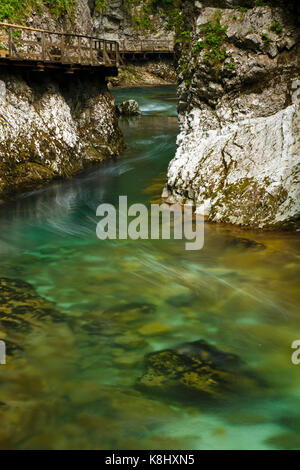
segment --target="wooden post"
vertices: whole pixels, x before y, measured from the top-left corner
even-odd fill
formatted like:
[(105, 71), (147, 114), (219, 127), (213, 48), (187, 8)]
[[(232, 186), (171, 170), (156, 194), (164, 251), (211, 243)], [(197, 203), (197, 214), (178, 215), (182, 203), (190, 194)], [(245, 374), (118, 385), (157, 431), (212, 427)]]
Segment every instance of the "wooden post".
[(42, 39), (41, 37), (42, 45), (42, 60), (45, 61), (46, 59), (45, 41), (45, 32), (42, 32)]
[(93, 40), (94, 39), (90, 38), (90, 62), (92, 66), (93, 64)]
[(78, 59), (80, 65), (81, 63), (81, 38), (82, 37), (78, 36)]
[(106, 40), (103, 40), (103, 57), (104, 63), (106, 66), (107, 62), (107, 55), (106, 44)]
[(65, 58), (65, 37), (63, 34), (61, 37), (61, 62), (64, 62)]
[(9, 57), (12, 58), (13, 52), (13, 39), (12, 28), (9, 28)]
[(115, 57), (116, 65), (119, 66), (120, 60), (119, 44), (118, 41), (115, 45)]

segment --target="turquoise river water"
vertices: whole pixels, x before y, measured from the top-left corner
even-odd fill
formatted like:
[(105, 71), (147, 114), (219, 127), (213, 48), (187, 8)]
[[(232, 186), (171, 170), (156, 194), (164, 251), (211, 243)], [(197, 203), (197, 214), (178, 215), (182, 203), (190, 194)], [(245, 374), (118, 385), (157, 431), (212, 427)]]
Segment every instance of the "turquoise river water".
[[(296, 234), (248, 231), (221, 225), (205, 224), (205, 245), (201, 251), (185, 251), (184, 240), (99, 240), (96, 236), (96, 208), (102, 201), (117, 205), (119, 195), (127, 195), (129, 204), (137, 202), (148, 204), (159, 201), (168, 163), (174, 155), (177, 135), (176, 98), (174, 87), (144, 87), (113, 90), (117, 101), (135, 97), (144, 113), (141, 117), (119, 120), (128, 147), (121, 158), (78, 176), (24, 196), (0, 208), (0, 277), (26, 281), (34, 287), (38, 295), (54, 303), (62, 319), (36, 320), (34, 309), (24, 314), (31, 326), (26, 330), (0, 327), (0, 339), (19, 345), (18, 353), (8, 355), (6, 365), (0, 365), (0, 449), (289, 449), (300, 448), (300, 366), (292, 363), (292, 342), (300, 338), (299, 289), (299, 273), (300, 241)], [(153, 397), (135, 386), (143, 373), (145, 354), (202, 338), (222, 351), (237, 354), (259, 380), (255, 392), (209, 407), (200, 401), (191, 403), (183, 397), (176, 401), (157, 395)]]

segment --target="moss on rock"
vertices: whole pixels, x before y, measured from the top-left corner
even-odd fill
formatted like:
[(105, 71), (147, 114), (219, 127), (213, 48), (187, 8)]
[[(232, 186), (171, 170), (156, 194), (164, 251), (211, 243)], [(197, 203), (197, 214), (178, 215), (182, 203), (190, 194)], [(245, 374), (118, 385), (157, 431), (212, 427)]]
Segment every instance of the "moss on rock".
[(152, 353), (146, 356), (145, 360), (146, 370), (143, 376), (139, 380), (137, 384), (138, 388), (148, 392), (169, 396), (183, 401), (187, 396), (191, 399), (198, 401), (214, 399), (213, 400), (225, 399), (233, 395), (239, 394), (243, 390), (245, 391), (256, 387), (255, 381), (244, 368), (241, 360), (235, 355), (226, 353), (207, 343), (203, 340), (199, 340), (191, 343), (185, 343), (172, 350), (170, 349)]

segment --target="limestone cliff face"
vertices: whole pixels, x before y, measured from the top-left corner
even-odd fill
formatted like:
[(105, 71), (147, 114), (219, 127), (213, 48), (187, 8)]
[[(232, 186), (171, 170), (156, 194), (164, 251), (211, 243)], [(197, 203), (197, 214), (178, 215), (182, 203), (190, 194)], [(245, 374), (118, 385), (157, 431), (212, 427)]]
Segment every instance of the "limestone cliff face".
[[(11, 197), (17, 192), (36, 188), (56, 178), (70, 176), (94, 164), (119, 155), (123, 147), (123, 142), (114, 108), (113, 96), (109, 92), (104, 78), (95, 74), (67, 75), (62, 73), (16, 72), (12, 67), (8, 70), (0, 66), (0, 201)], [(67, 17), (57, 18), (44, 8), (41, 15), (32, 15), (27, 24), (31, 26), (53, 30), (91, 34), (93, 30), (92, 16), (87, 0), (79, 0), (73, 23)]]
[(109, 39), (121, 41), (127, 41), (165, 39), (173, 40), (173, 31), (166, 31), (166, 21), (157, 14), (149, 14), (149, 24), (150, 28), (142, 27), (135, 23), (134, 19), (138, 17), (143, 18), (143, 9), (146, 5), (146, 1), (134, 2), (129, 6), (130, 2), (122, 0), (108, 0), (106, 8), (101, 12), (95, 10), (96, 0), (90, 0), (89, 3), (93, 16), (93, 23), (95, 31), (99, 34), (105, 35)]
[[(167, 29), (167, 20), (161, 17), (158, 10), (156, 13), (148, 13), (147, 19), (148, 27), (139, 27), (137, 19), (143, 18), (143, 8), (147, 5), (147, 1), (136, 2), (129, 8), (130, 1), (118, 0), (108, 0), (106, 8), (101, 12), (97, 11), (96, 6), (96, 0), (90, 0), (89, 3), (91, 9), (94, 32), (97, 36), (119, 41), (120, 49), (134, 45), (138, 48), (141, 41), (153, 41), (160, 40), (173, 42), (174, 32)], [(177, 79), (173, 58), (162, 55), (158, 57), (139, 56), (139, 60), (131, 60), (127, 57), (126, 62), (128, 67), (125, 70), (125, 74), (121, 68), (119, 79), (112, 80), (112, 84), (118, 86), (126, 86), (130, 85), (176, 83)]]
[(299, 98), (300, 94), (299, 53), (296, 1), (283, 6), (281, 2), (265, 2), (272, 6), (255, 6), (252, 1), (238, 2), (244, 6), (234, 7), (237, 1), (207, 0), (200, 3), (186, 0), (184, 4), (186, 27), (192, 29), (191, 39), (178, 51), (179, 95), (179, 111), (180, 131), (176, 156), (170, 163), (164, 195), (171, 201), (192, 201), (197, 207), (197, 212), (204, 212), (210, 220), (254, 227), (295, 228), (299, 222), (300, 208), (299, 171), (300, 167), (299, 132)]
[(35, 188), (58, 177), (68, 177), (91, 165), (119, 155), (122, 148), (122, 139), (114, 109), (113, 99), (105, 84), (96, 77), (82, 78), (70, 77), (72, 78), (29, 75), (8, 73), (0, 71), (0, 199), (8, 197), (19, 191)]

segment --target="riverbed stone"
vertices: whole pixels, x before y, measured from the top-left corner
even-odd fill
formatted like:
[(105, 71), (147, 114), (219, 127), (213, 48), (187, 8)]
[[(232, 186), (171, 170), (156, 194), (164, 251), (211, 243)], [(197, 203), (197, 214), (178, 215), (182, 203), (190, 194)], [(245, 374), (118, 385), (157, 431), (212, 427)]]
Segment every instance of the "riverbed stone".
[(258, 251), (266, 249), (266, 246), (262, 243), (247, 238), (239, 237), (233, 237), (228, 241), (228, 246), (233, 247), (235, 247), (243, 249), (248, 249), (250, 248), (256, 250), (254, 251)]
[(167, 298), (167, 303), (168, 303), (173, 306), (177, 307), (181, 307), (190, 305), (190, 304), (197, 299), (196, 295), (192, 293), (183, 293), (185, 294), (180, 294)]
[(171, 327), (163, 323), (155, 321), (155, 322), (146, 323), (146, 324), (141, 327), (138, 331), (141, 335), (146, 336), (154, 336), (167, 333), (171, 330)]
[(52, 303), (39, 296), (32, 285), (22, 280), (7, 278), (0, 278), (0, 339), (4, 340), (6, 345), (6, 353), (8, 357), (20, 353), (23, 349), (23, 345), (19, 342), (20, 337), (19, 333), (26, 334), (32, 331), (42, 322), (58, 322), (62, 321), (62, 316)]
[(61, 321), (62, 317), (53, 304), (45, 299), (39, 296), (32, 285), (24, 281), (18, 279), (0, 278), (0, 297), (1, 301), (0, 308), (0, 321), (1, 327), (5, 330), (12, 328), (25, 330), (31, 328), (33, 320), (49, 319), (50, 317), (52, 321)]
[(137, 387), (147, 392), (168, 396), (181, 400), (185, 400), (187, 396), (198, 401), (209, 399), (224, 399), (234, 395), (240, 393), (242, 389), (249, 392), (249, 389), (254, 386), (255, 380), (244, 371), (242, 362), (237, 355), (224, 352), (209, 344), (203, 340), (199, 340), (191, 343), (184, 343), (173, 349), (169, 349), (148, 354), (145, 358), (145, 374), (137, 381)]

